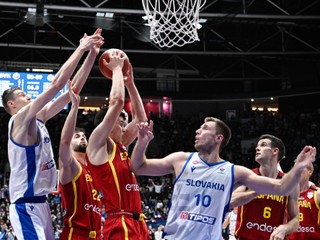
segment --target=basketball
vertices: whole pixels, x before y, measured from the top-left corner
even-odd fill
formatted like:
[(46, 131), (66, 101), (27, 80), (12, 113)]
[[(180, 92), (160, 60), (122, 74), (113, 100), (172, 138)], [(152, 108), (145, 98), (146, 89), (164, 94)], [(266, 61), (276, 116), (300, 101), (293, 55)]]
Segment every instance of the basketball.
[(126, 75), (129, 68), (129, 59), (125, 52), (122, 51), (122, 50), (114, 48), (111, 48), (102, 53), (99, 60), (99, 68), (101, 73), (107, 78), (112, 79), (112, 71), (103, 64), (103, 59), (105, 59), (107, 63), (108, 61), (109, 63), (110, 55), (113, 51), (118, 51), (121, 53), (121, 57), (123, 57), (125, 58), (123, 68), (123, 73), (124, 77)]

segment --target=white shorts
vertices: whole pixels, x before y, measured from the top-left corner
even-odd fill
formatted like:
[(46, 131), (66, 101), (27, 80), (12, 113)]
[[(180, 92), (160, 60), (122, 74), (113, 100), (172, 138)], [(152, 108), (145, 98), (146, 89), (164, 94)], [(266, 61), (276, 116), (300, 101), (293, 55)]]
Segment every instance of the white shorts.
[(42, 203), (28, 203), (10, 204), (9, 212), (10, 216), (10, 221), (14, 231), (16, 235), (18, 240), (54, 240), (54, 233), (51, 216), (49, 204), (46, 202)]

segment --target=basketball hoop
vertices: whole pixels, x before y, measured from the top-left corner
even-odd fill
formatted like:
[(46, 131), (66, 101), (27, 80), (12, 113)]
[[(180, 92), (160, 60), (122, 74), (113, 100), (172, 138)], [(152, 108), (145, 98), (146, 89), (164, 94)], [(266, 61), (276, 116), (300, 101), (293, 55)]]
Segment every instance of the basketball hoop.
[(197, 32), (199, 24), (199, 11), (206, 1), (207, 0), (142, 0), (142, 4), (146, 15), (145, 20), (147, 20), (150, 27), (150, 39), (161, 47), (165, 47), (182, 46), (189, 43), (193, 43), (195, 41), (199, 41), (198, 33)]

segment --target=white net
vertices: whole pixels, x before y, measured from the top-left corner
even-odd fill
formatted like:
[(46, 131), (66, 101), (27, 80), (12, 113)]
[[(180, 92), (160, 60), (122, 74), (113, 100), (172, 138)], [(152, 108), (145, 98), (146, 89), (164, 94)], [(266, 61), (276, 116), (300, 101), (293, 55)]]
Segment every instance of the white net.
[(169, 47), (178, 46), (180, 47), (188, 43), (192, 43), (195, 41), (199, 41), (198, 33), (197, 31), (199, 26), (199, 11), (206, 1), (207, 0), (142, 0), (144, 10), (146, 14), (146, 19), (150, 28), (150, 39), (161, 47)]

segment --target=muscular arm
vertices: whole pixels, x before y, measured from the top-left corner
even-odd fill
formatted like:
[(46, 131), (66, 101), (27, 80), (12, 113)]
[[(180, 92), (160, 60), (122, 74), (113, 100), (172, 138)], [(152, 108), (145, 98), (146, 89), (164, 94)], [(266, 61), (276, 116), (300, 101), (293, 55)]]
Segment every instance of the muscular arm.
[(258, 195), (255, 191), (248, 189), (244, 186), (241, 186), (239, 187), (233, 191), (232, 196), (230, 203), (230, 209), (234, 208), (235, 207), (243, 205), (249, 202), (257, 197)]
[(108, 110), (101, 123), (95, 128), (90, 137), (88, 144), (88, 151), (89, 159), (92, 164), (97, 165), (103, 164), (107, 160), (105, 156), (106, 152), (108, 151), (106, 142), (110, 142), (109, 135), (111, 131), (114, 127), (118, 120), (124, 105), (125, 91), (122, 69), (124, 59), (116, 55), (112, 55), (114, 56), (110, 56), (110, 60), (108, 64), (105, 60), (104, 62), (105, 66), (109, 68), (112, 72), (112, 85), (109, 97), (109, 103)]
[(128, 78), (127, 76), (125, 79), (125, 85), (128, 92), (131, 104), (132, 110), (132, 120), (128, 125), (124, 134), (123, 140), (123, 144), (126, 146), (130, 145), (132, 142), (137, 136), (137, 129), (136, 124), (140, 122), (144, 122), (147, 121), (147, 118), (143, 103), (137, 88), (136, 87), (133, 78), (133, 72), (131, 64), (129, 64)]
[(69, 92), (72, 101), (72, 105), (69, 113), (67, 117), (61, 133), (61, 137), (59, 151), (59, 164), (60, 172), (59, 176), (61, 184), (65, 184), (72, 181), (72, 180), (78, 173), (80, 166), (76, 159), (73, 158), (72, 152), (71, 143), (74, 132), (76, 126), (76, 122), (79, 103), (80, 99), (79, 95), (77, 95), (73, 92), (71, 88), (69, 88)]
[(153, 138), (152, 127), (153, 129), (153, 122), (151, 119), (150, 124), (144, 123), (137, 124), (138, 130), (139, 130), (138, 139), (133, 150), (131, 157), (131, 169), (135, 174), (140, 175), (161, 176), (173, 173), (178, 176), (182, 169), (190, 153), (180, 152), (176, 152), (169, 155), (163, 158), (159, 159), (147, 159), (145, 154), (147, 147), (149, 143)]
[[(91, 48), (87, 56), (82, 65), (75, 75), (72, 80), (72, 84), (71, 85), (75, 93), (80, 94), (81, 91), (90, 73), (95, 61), (96, 57), (98, 54), (100, 50), (100, 48), (103, 43), (103, 41), (99, 41), (98, 43)], [(46, 105), (46, 106), (38, 115), (42, 114), (41, 115), (41, 119), (45, 122), (54, 116), (62, 110), (64, 106), (70, 102), (70, 100), (69, 93), (65, 93), (53, 102)], [(101, 33), (101, 29), (97, 29), (94, 34), (96, 34), (100, 35)]]
[(294, 188), (296, 187), (297, 183), (297, 179), (301, 174), (301, 173), (307, 166), (315, 161), (316, 148), (309, 146), (305, 146), (298, 156), (295, 162), (296, 162), (294, 166), (281, 180), (277, 179), (274, 179), (257, 175), (250, 170), (244, 167), (240, 166), (235, 166), (235, 185), (244, 185), (252, 189), (259, 194), (262, 193), (268, 194), (283, 195), (289, 195)]
[[(82, 56), (84, 52), (92, 48), (93, 45), (97, 44), (100, 40), (101, 36), (97, 34), (96, 35), (88, 36), (85, 35), (80, 41), (80, 45), (63, 65), (58, 72), (55, 77), (55, 78), (46, 90), (41, 94), (32, 102), (27, 105), (18, 111), (15, 118), (14, 124), (12, 129), (11, 136), (17, 142), (21, 144), (26, 145), (35, 144), (38, 139), (37, 132), (37, 128), (35, 120), (37, 114), (41, 111), (43, 107), (53, 99), (60, 90), (64, 87), (66, 83), (70, 78)], [(27, 134), (28, 138), (25, 137)]]

